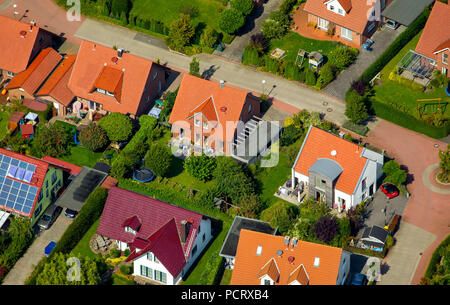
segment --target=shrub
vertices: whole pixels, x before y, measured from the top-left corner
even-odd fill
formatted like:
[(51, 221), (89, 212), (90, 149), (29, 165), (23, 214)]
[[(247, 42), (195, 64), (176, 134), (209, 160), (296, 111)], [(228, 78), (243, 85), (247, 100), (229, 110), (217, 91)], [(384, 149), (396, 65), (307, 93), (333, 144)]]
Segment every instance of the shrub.
[(180, 14), (180, 18), (173, 21), (169, 28), (169, 35), (167, 41), (169, 47), (173, 49), (178, 51), (182, 51), (185, 46), (190, 44), (193, 37), (195, 33), (195, 29), (191, 23), (191, 16), (184, 14)]
[(251, 36), (250, 43), (249, 45), (253, 48), (257, 50), (259, 53), (263, 53), (267, 50), (268, 44), (262, 33), (256, 33)]
[(261, 27), (261, 31), (264, 36), (267, 40), (278, 39), (282, 37), (286, 32), (286, 28), (283, 25), (276, 21), (271, 19), (267, 19), (262, 23)]
[(291, 228), (296, 217), (298, 212), (295, 206), (284, 202), (279, 201), (268, 208), (261, 213), (261, 220), (265, 221), (270, 223), (273, 228), (278, 227), (279, 231), (283, 234), (287, 233)]
[(191, 154), (184, 162), (184, 167), (189, 174), (194, 177), (202, 181), (208, 181), (212, 179), (214, 169), (216, 168), (216, 160), (213, 158), (206, 155), (196, 156)]
[(360, 96), (364, 96), (366, 89), (366, 85), (364, 81), (365, 80), (360, 79), (352, 82), (351, 87), (353, 90), (357, 92)]
[(279, 10), (285, 14), (289, 14), (292, 10), (295, 5), (297, 4), (298, 0), (284, 0), (281, 4), (279, 8)]
[(315, 72), (310, 69), (306, 69), (305, 80), (305, 84), (307, 84), (309, 86), (314, 86), (316, 83), (317, 82)]
[(259, 55), (258, 51), (256, 49), (249, 45), (247, 45), (244, 50), (242, 62), (245, 65), (251, 65), (255, 66), (259, 65), (260, 61), (261, 61)]
[(120, 257), (121, 253), (119, 252), (121, 251), (116, 248), (112, 248), (110, 251), (110, 257), (112, 258), (116, 258)]
[(284, 72), (284, 77), (291, 80), (297, 80), (297, 82), (300, 78), (300, 69), (297, 64), (290, 62), (289, 61), (286, 65)]
[(320, 240), (324, 242), (329, 242), (337, 235), (339, 227), (338, 223), (336, 218), (328, 215), (325, 215), (318, 219), (314, 227), (313, 231), (316, 237)]
[(79, 140), (82, 145), (88, 149), (92, 151), (98, 151), (104, 148), (108, 143), (108, 138), (105, 130), (101, 127), (94, 124), (91, 124), (90, 126), (81, 130), (79, 136)]
[(71, 135), (64, 128), (59, 125), (44, 125), (39, 128), (36, 133), (36, 136), (33, 142), (36, 149), (42, 156), (47, 155), (54, 157), (60, 157), (68, 154), (69, 150), (69, 144), (71, 139)]
[(273, 20), (279, 24), (282, 27), (286, 29), (289, 27), (290, 22), (289, 15), (284, 13), (280, 10), (275, 10), (270, 13), (269, 18)]
[(133, 127), (132, 124), (131, 119), (127, 116), (118, 112), (114, 112), (104, 117), (99, 120), (98, 125), (106, 131), (109, 140), (119, 142), (126, 141), (131, 136)]
[(215, 250), (209, 258), (203, 271), (200, 277), (198, 284), (201, 285), (219, 285), (220, 283), (222, 271), (225, 265), (225, 259), (219, 255), (219, 250)]
[(126, 265), (122, 265), (120, 268), (120, 272), (125, 275), (130, 275), (133, 271), (133, 270), (132, 266)]
[(170, 150), (166, 147), (160, 144), (153, 144), (150, 148), (145, 157), (145, 165), (148, 169), (152, 170), (155, 175), (159, 176), (164, 177), (168, 174), (170, 166), (173, 160), (173, 156)]
[(253, 1), (251, 0), (230, 0), (230, 6), (238, 11), (245, 16), (250, 14), (252, 12), (253, 8)]
[(131, 254), (131, 252), (129, 248), (125, 249), (125, 250), (123, 255), (127, 257)]
[(272, 73), (277, 73), (279, 69), (279, 61), (275, 59), (271, 58), (268, 55), (265, 59), (265, 65), (268, 71)]
[(334, 73), (330, 64), (325, 64), (320, 70), (318, 81), (321, 85), (325, 85), (331, 82), (334, 78)]
[(400, 170), (400, 166), (396, 161), (392, 160), (391, 160), (387, 162), (383, 165), (383, 173), (387, 176), (391, 175), (397, 171)]
[(240, 12), (233, 8), (229, 8), (231, 9), (226, 10), (220, 14), (218, 22), (218, 25), (219, 29), (226, 33), (230, 34), (234, 33), (244, 25), (245, 21), (243, 16)]
[(389, 80), (390, 80), (406, 87), (407, 87), (416, 91), (423, 91), (424, 89), (424, 87), (420, 84), (395, 73), (396, 72), (391, 72), (389, 75)]
[(329, 59), (329, 63), (335, 67), (336, 67), (336, 69), (340, 71), (344, 69), (351, 64), (356, 57), (355, 52), (351, 51), (348, 47), (342, 46), (340, 46), (330, 51), (328, 58)]
[(347, 103), (346, 104), (345, 115), (349, 118), (350, 122), (357, 124), (361, 122), (363, 120), (367, 119), (368, 117), (367, 109), (364, 102), (364, 98), (359, 95), (356, 91), (352, 90), (353, 91), (350, 91), (346, 99)]
[(439, 157), (440, 161), (439, 165), (440, 169), (440, 173), (438, 175), (439, 182), (440, 181), (444, 183), (448, 183), (450, 179), (450, 144), (448, 144), (446, 149), (445, 151), (441, 150), (439, 150)]
[(213, 48), (218, 38), (218, 34), (212, 27), (208, 26), (203, 30), (203, 31), (200, 37), (200, 45), (204, 47)]
[(189, 74), (192, 75), (199, 77), (200, 77), (200, 61), (194, 56), (190, 64)]
[(292, 144), (296, 141), (302, 136), (303, 132), (302, 128), (298, 128), (294, 125), (292, 124), (282, 130), (284, 131), (283, 132), (280, 138), (280, 145), (283, 146), (288, 146)]
[(257, 218), (259, 212), (261, 208), (261, 204), (258, 196), (254, 194), (250, 194), (252, 195), (245, 195), (240, 199), (239, 206), (239, 213), (245, 217), (253, 218)]
[[(347, 121), (341, 126), (344, 128), (354, 132), (362, 136), (365, 136), (369, 130), (370, 129), (366, 126), (353, 123), (349, 121)], [(351, 134), (349, 139), (351, 140)]]
[(434, 70), (433, 73), (433, 81), (437, 82), (436, 83), (436, 86), (432, 85), (435, 87), (445, 87), (448, 85), (449, 81), (449, 80), (446, 75), (442, 73), (438, 70)]
[(394, 240), (392, 236), (391, 235), (387, 235), (385, 243), (385, 248), (388, 249), (392, 247), (394, 243)]

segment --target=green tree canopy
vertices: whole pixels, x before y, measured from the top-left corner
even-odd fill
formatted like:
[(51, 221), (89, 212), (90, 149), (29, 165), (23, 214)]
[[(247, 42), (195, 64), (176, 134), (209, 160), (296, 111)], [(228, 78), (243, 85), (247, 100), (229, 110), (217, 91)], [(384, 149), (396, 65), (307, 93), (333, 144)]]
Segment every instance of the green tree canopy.
[(169, 28), (169, 36), (167, 42), (170, 48), (178, 51), (182, 51), (185, 46), (190, 44), (193, 37), (195, 33), (195, 29), (191, 23), (191, 19), (189, 15), (184, 14), (180, 14), (180, 18), (172, 22)]
[(190, 69), (189, 74), (192, 75), (199, 77), (200, 77), (200, 60), (196, 57), (194, 56), (190, 64)]
[(202, 181), (208, 181), (212, 179), (214, 171), (216, 167), (216, 159), (203, 154), (201, 156), (197, 156), (193, 155), (189, 156), (184, 162), (184, 167), (189, 174), (194, 177)]
[(79, 138), (81, 144), (85, 147), (92, 151), (98, 151), (105, 147), (108, 143), (108, 138), (105, 130), (101, 127), (92, 123), (91, 125), (86, 128), (84, 128), (80, 131)]
[(230, 6), (238, 11), (245, 16), (250, 14), (252, 12), (253, 8), (253, 1), (251, 0), (230, 0)]
[(279, 231), (283, 234), (287, 233), (291, 229), (296, 218), (298, 213), (296, 207), (291, 204), (279, 201), (263, 211), (262, 210), (261, 216), (261, 220), (266, 221), (270, 223), (273, 228), (278, 227)]
[(358, 124), (363, 120), (367, 119), (368, 117), (367, 109), (364, 102), (364, 98), (358, 94), (355, 90), (351, 90), (348, 95), (346, 105), (345, 114), (348, 118), (350, 122), (357, 124)]
[(441, 171), (438, 175), (438, 179), (443, 182), (446, 183), (450, 182), (450, 144), (448, 144), (446, 150), (444, 151), (440, 150), (439, 153), (440, 162), (439, 165)]
[(213, 48), (218, 38), (218, 33), (212, 27), (208, 26), (206, 26), (206, 27), (203, 31), (200, 37), (200, 45), (205, 47), (212, 48)]
[(220, 15), (218, 21), (218, 25), (219, 29), (226, 33), (231, 34), (235, 33), (235, 32), (243, 26), (245, 22), (245, 20), (242, 14), (238, 11), (236, 9), (230, 8), (230, 9), (223, 11)]
[(262, 23), (261, 27), (261, 31), (264, 36), (267, 40), (270, 40), (280, 38), (285, 34), (286, 30), (286, 28), (279, 22), (272, 19), (267, 19)]
[(161, 144), (153, 144), (148, 151), (145, 157), (145, 164), (146, 168), (152, 170), (154, 174), (158, 176), (165, 177), (168, 173), (171, 165), (173, 161), (173, 156), (170, 150), (165, 146)]
[(99, 120), (98, 125), (106, 131), (109, 140), (119, 142), (128, 140), (132, 133), (133, 126), (130, 118), (122, 113), (114, 112), (104, 117)]
[(54, 124), (50, 126), (46, 125), (42, 126), (38, 129), (36, 137), (33, 142), (36, 149), (42, 156), (47, 155), (54, 157), (60, 157), (68, 154), (69, 150), (69, 144), (71, 140), (71, 135), (62, 126)]

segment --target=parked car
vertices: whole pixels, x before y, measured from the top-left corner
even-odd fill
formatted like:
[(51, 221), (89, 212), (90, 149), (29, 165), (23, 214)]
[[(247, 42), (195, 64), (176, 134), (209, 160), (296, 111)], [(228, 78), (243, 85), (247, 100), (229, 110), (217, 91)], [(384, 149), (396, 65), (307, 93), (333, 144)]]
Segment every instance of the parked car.
[(66, 208), (65, 212), (65, 216), (71, 218), (75, 218), (78, 213), (79, 212)]
[(351, 285), (365, 285), (367, 281), (367, 279), (365, 275), (360, 273), (357, 273), (353, 275)]
[(41, 217), (38, 222), (38, 225), (41, 229), (46, 230), (49, 228), (56, 219), (62, 210), (62, 208), (53, 204), (51, 204), (45, 211)]
[(384, 183), (380, 188), (386, 196), (390, 199), (391, 199), (398, 196), (399, 195), (399, 191), (398, 190), (394, 185), (388, 183)]

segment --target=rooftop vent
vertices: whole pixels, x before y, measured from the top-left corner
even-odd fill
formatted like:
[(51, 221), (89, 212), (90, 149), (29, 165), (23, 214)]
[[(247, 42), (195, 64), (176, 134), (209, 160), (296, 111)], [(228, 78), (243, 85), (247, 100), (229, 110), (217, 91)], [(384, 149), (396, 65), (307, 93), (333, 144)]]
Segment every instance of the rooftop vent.
[(224, 113), (226, 113), (227, 109), (227, 107), (226, 106), (222, 106), (221, 108), (220, 106), (220, 111)]
[(21, 30), (23, 31), (20, 31), (20, 35), (23, 39), (27, 33), (25, 30)]
[(220, 87), (221, 89), (225, 87), (224, 86), (225, 81), (224, 80), (220, 80)]
[(291, 241), (291, 243), (292, 247), (296, 247), (298, 244), (298, 239), (295, 237), (293, 237)]
[(262, 251), (262, 246), (258, 246), (256, 251), (256, 255), (259, 256), (261, 255)]
[(337, 155), (337, 151), (336, 150), (332, 150), (331, 152), (331, 156), (336, 156)]
[(113, 63), (117, 63), (118, 61), (118, 57), (112, 57), (112, 59), (111, 59)]
[(319, 257), (315, 257), (314, 261), (314, 265), (312, 266), (316, 267), (319, 267), (320, 262), (320, 258)]
[(118, 58), (122, 58), (123, 52), (124, 54), (124, 50), (120, 48), (117, 50), (118, 56)]
[(287, 247), (289, 244), (290, 239), (289, 236), (285, 236), (284, 241), (284, 245)]
[(276, 252), (276, 256), (277, 255), (281, 257), (283, 253), (283, 251), (281, 250), (277, 250)]
[(294, 262), (295, 258), (294, 256), (289, 256), (288, 258), (288, 262), (292, 264)]

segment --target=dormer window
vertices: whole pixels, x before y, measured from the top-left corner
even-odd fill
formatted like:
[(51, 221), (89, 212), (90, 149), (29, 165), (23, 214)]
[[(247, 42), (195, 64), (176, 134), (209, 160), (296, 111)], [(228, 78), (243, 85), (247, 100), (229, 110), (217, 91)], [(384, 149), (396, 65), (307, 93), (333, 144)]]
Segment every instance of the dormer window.
[(442, 63), (444, 64), (448, 64), (448, 54), (444, 53), (442, 55)]
[(335, 9), (333, 5), (330, 5), (330, 10), (332, 11), (336, 10)]
[(97, 89), (96, 91), (103, 94), (106, 94), (106, 91), (102, 89), (98, 88)]
[(136, 235), (136, 231), (131, 228), (127, 226), (126, 228), (125, 226), (125, 231), (133, 234)]
[(107, 91), (106, 90), (106, 95), (113, 97), (114, 97), (114, 93)]
[(342, 9), (338, 9), (338, 13), (342, 15), (344, 15), (344, 13)]
[(198, 119), (194, 119), (194, 125), (198, 127), (200, 126), (200, 120)]
[(204, 129), (208, 129), (208, 123), (207, 122), (203, 122), (203, 127)]

